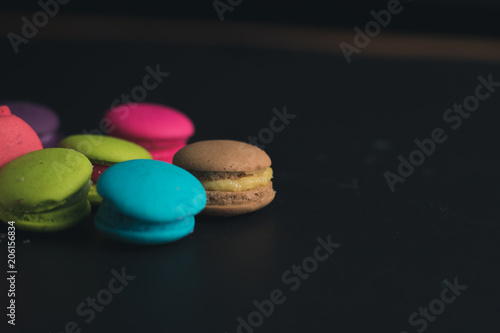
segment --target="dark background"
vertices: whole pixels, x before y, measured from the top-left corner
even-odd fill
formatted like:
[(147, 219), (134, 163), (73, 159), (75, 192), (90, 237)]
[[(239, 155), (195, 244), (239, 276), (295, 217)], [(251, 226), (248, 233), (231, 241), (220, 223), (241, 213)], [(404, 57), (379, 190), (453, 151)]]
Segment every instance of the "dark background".
[[(132, 41), (90, 41), (35, 38), (16, 56), (5, 38), (0, 45), (0, 100), (27, 99), (49, 105), (59, 113), (65, 135), (94, 130), (113, 100), (142, 82), (146, 66), (159, 65), (171, 74), (146, 100), (174, 106), (192, 117), (197, 129), (192, 141), (218, 138), (244, 140), (268, 126), (274, 107), (298, 116), (264, 148), (273, 161), (277, 197), (271, 205), (253, 214), (224, 219), (197, 216), (195, 233), (176, 243), (151, 247), (130, 246), (104, 239), (93, 227), (93, 215), (72, 231), (45, 235), (17, 231), (17, 327), (5, 326), (6, 317), (2, 314), (2, 332), (61, 332), (68, 321), (75, 321), (84, 332), (236, 332), (238, 316), (247, 317), (255, 308), (252, 302), (266, 300), (273, 289), (282, 289), (288, 299), (254, 332), (418, 332), (408, 324), (408, 316), (440, 296), (445, 278), (468, 287), (424, 332), (498, 332), (499, 268), (499, 184), (498, 132), (500, 96), (497, 90), (455, 132), (441, 118), (447, 109), (473, 93), (480, 75), (500, 81), (500, 65), (495, 61), (374, 57), (362, 54), (348, 66), (343, 55), (260, 48)], [(458, 2), (412, 1), (412, 10), (405, 11), (386, 29), (390, 32), (478, 36), (494, 36), (498, 5), (492, 1)], [(260, 22), (298, 26), (352, 29), (370, 19), (369, 10), (385, 8), (386, 2), (350, 2), (334, 8), (317, 2), (264, 4), (246, 0), (227, 16), (227, 22)], [(68, 14), (131, 16), (219, 21), (210, 1), (165, 3), (131, 2), (82, 3), (74, 0), (63, 9)], [(415, 147), (413, 140), (427, 138), (435, 127), (443, 127), (449, 138), (392, 194), (382, 176), (386, 169), (396, 173), (399, 155), (407, 156)], [(283, 273), (314, 253), (318, 236), (342, 245), (294, 292), (282, 280)], [(123, 268), (136, 278), (87, 324), (75, 311), (78, 305), (108, 286), (113, 271)], [(39, 9), (36, 5), (1, 5), (20, 14)], [(4, 296), (6, 250), (2, 250), (0, 284)], [(2, 223), (0, 233), (8, 230)]]
[[(254, 1), (244, 0), (231, 12), (227, 12), (226, 21), (237, 21), (341, 28), (350, 30), (357, 25), (361, 26), (373, 18), (369, 14), (372, 9), (376, 11), (387, 8), (388, 1), (373, 0), (353, 1)], [(497, 22), (500, 11), (500, 2), (493, 0), (404, 0), (400, 2), (406, 9), (390, 25), (387, 29), (392, 31), (437, 33), (485, 36), (483, 35), (497, 36), (500, 32)], [(208, 0), (200, 1), (122, 1), (118, 0), (106, 1), (77, 1), (73, 0), (64, 6), (64, 13), (72, 13), (96, 15), (119, 15), (164, 18), (198, 19), (215, 21), (219, 20), (213, 6), (213, 1)], [(6, 11), (18, 10), (27, 12), (40, 10), (36, 1), (12, 1), (1, 3), (0, 8)]]

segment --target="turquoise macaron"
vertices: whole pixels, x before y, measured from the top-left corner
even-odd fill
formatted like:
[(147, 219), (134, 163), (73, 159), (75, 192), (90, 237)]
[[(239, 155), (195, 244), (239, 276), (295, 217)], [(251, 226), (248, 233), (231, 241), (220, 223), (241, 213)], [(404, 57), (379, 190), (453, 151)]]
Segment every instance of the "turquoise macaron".
[(129, 243), (142, 244), (157, 244), (173, 242), (188, 235), (193, 232), (195, 223), (194, 216), (204, 209), (206, 202), (206, 193), (201, 183), (190, 173), (178, 167), (162, 161), (142, 159), (137, 159), (116, 164), (108, 168), (100, 177), (97, 183), (97, 191), (103, 199), (95, 218), (95, 225), (100, 232), (113, 239)]

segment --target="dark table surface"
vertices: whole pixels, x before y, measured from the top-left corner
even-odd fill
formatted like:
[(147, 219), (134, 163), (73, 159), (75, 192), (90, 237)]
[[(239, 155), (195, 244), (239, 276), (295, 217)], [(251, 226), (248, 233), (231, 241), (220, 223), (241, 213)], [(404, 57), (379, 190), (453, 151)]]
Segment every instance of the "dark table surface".
[[(494, 62), (356, 57), (350, 65), (338, 54), (223, 46), (128, 42), (33, 40), (16, 56), (6, 42), (0, 45), (1, 72), (0, 91), (1, 100), (26, 99), (47, 104), (59, 112), (65, 135), (99, 129), (99, 119), (115, 99), (141, 84), (148, 65), (171, 74), (154, 90), (148, 93), (146, 100), (174, 106), (188, 114), (197, 126), (193, 141), (208, 139), (234, 139), (243, 141), (269, 127), (275, 109), (297, 115), (264, 146), (273, 163), (276, 198), (271, 205), (255, 213), (231, 218), (196, 217), (195, 233), (177, 242), (160, 246), (131, 246), (108, 240), (96, 232), (92, 217), (71, 231), (46, 235), (17, 231), (16, 327), (5, 324), (7, 243), (1, 241), (2, 332), (190, 332), (238, 332), (238, 317), (253, 321), (256, 327), (241, 332), (434, 332), (498, 332), (500, 260), (498, 124), (500, 120), (500, 91), (494, 92), (455, 130), (442, 119), (445, 111), (474, 93), (480, 75), (500, 81), (500, 65)], [(442, 128), (448, 138), (402, 183), (398, 183), (392, 193), (383, 175), (387, 171), (397, 173), (399, 154), (407, 158), (416, 147), (414, 140), (429, 138), (434, 128)], [(99, 296), (105, 303), (110, 281), (121, 272), (135, 277), (103, 307), (83, 315), (76, 310), (88, 310), (87, 299)], [(254, 301), (267, 303), (275, 289), (281, 291), (280, 302), (268, 317), (256, 314)], [(328, 258), (319, 262), (313, 260), (319, 238), (339, 244)], [(467, 286), (455, 299), (451, 291), (444, 294), (451, 304), (439, 301), (446, 285), (456, 283)], [(424, 316), (412, 314), (431, 305), (438, 314)], [(310, 273), (295, 273), (288, 271), (304, 262)], [(7, 233), (7, 225), (1, 224), (0, 233)], [(410, 316), (419, 323), (409, 324)]]

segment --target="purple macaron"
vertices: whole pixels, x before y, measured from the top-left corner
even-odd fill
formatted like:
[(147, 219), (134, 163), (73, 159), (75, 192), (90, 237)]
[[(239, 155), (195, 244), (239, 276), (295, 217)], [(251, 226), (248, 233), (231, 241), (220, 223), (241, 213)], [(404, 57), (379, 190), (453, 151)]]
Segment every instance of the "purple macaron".
[(58, 131), (60, 122), (59, 118), (55, 112), (46, 106), (26, 101), (8, 101), (3, 103), (11, 109), (12, 114), (16, 115), (22, 119), (32, 127), (40, 138), (44, 148), (57, 147), (58, 143), (62, 139), (62, 135)]

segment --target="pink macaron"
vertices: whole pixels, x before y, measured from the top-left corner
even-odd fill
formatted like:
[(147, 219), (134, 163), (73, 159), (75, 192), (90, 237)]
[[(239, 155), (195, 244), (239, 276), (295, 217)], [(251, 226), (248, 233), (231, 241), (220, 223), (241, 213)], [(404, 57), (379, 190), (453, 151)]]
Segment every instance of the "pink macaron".
[(132, 104), (125, 104), (119, 105), (109, 110), (104, 117), (109, 124), (109, 135), (131, 141), (142, 146), (147, 149), (155, 160), (159, 160), (171, 163), (174, 154), (180, 149), (185, 146), (187, 141), (194, 133), (194, 126), (191, 120), (183, 113), (173, 108), (163, 105), (148, 103), (136, 103)]
[(24, 121), (20, 118), (12, 114), (8, 106), (0, 106), (0, 168), (12, 160), (33, 151), (43, 149), (42, 144), (36, 132)]

